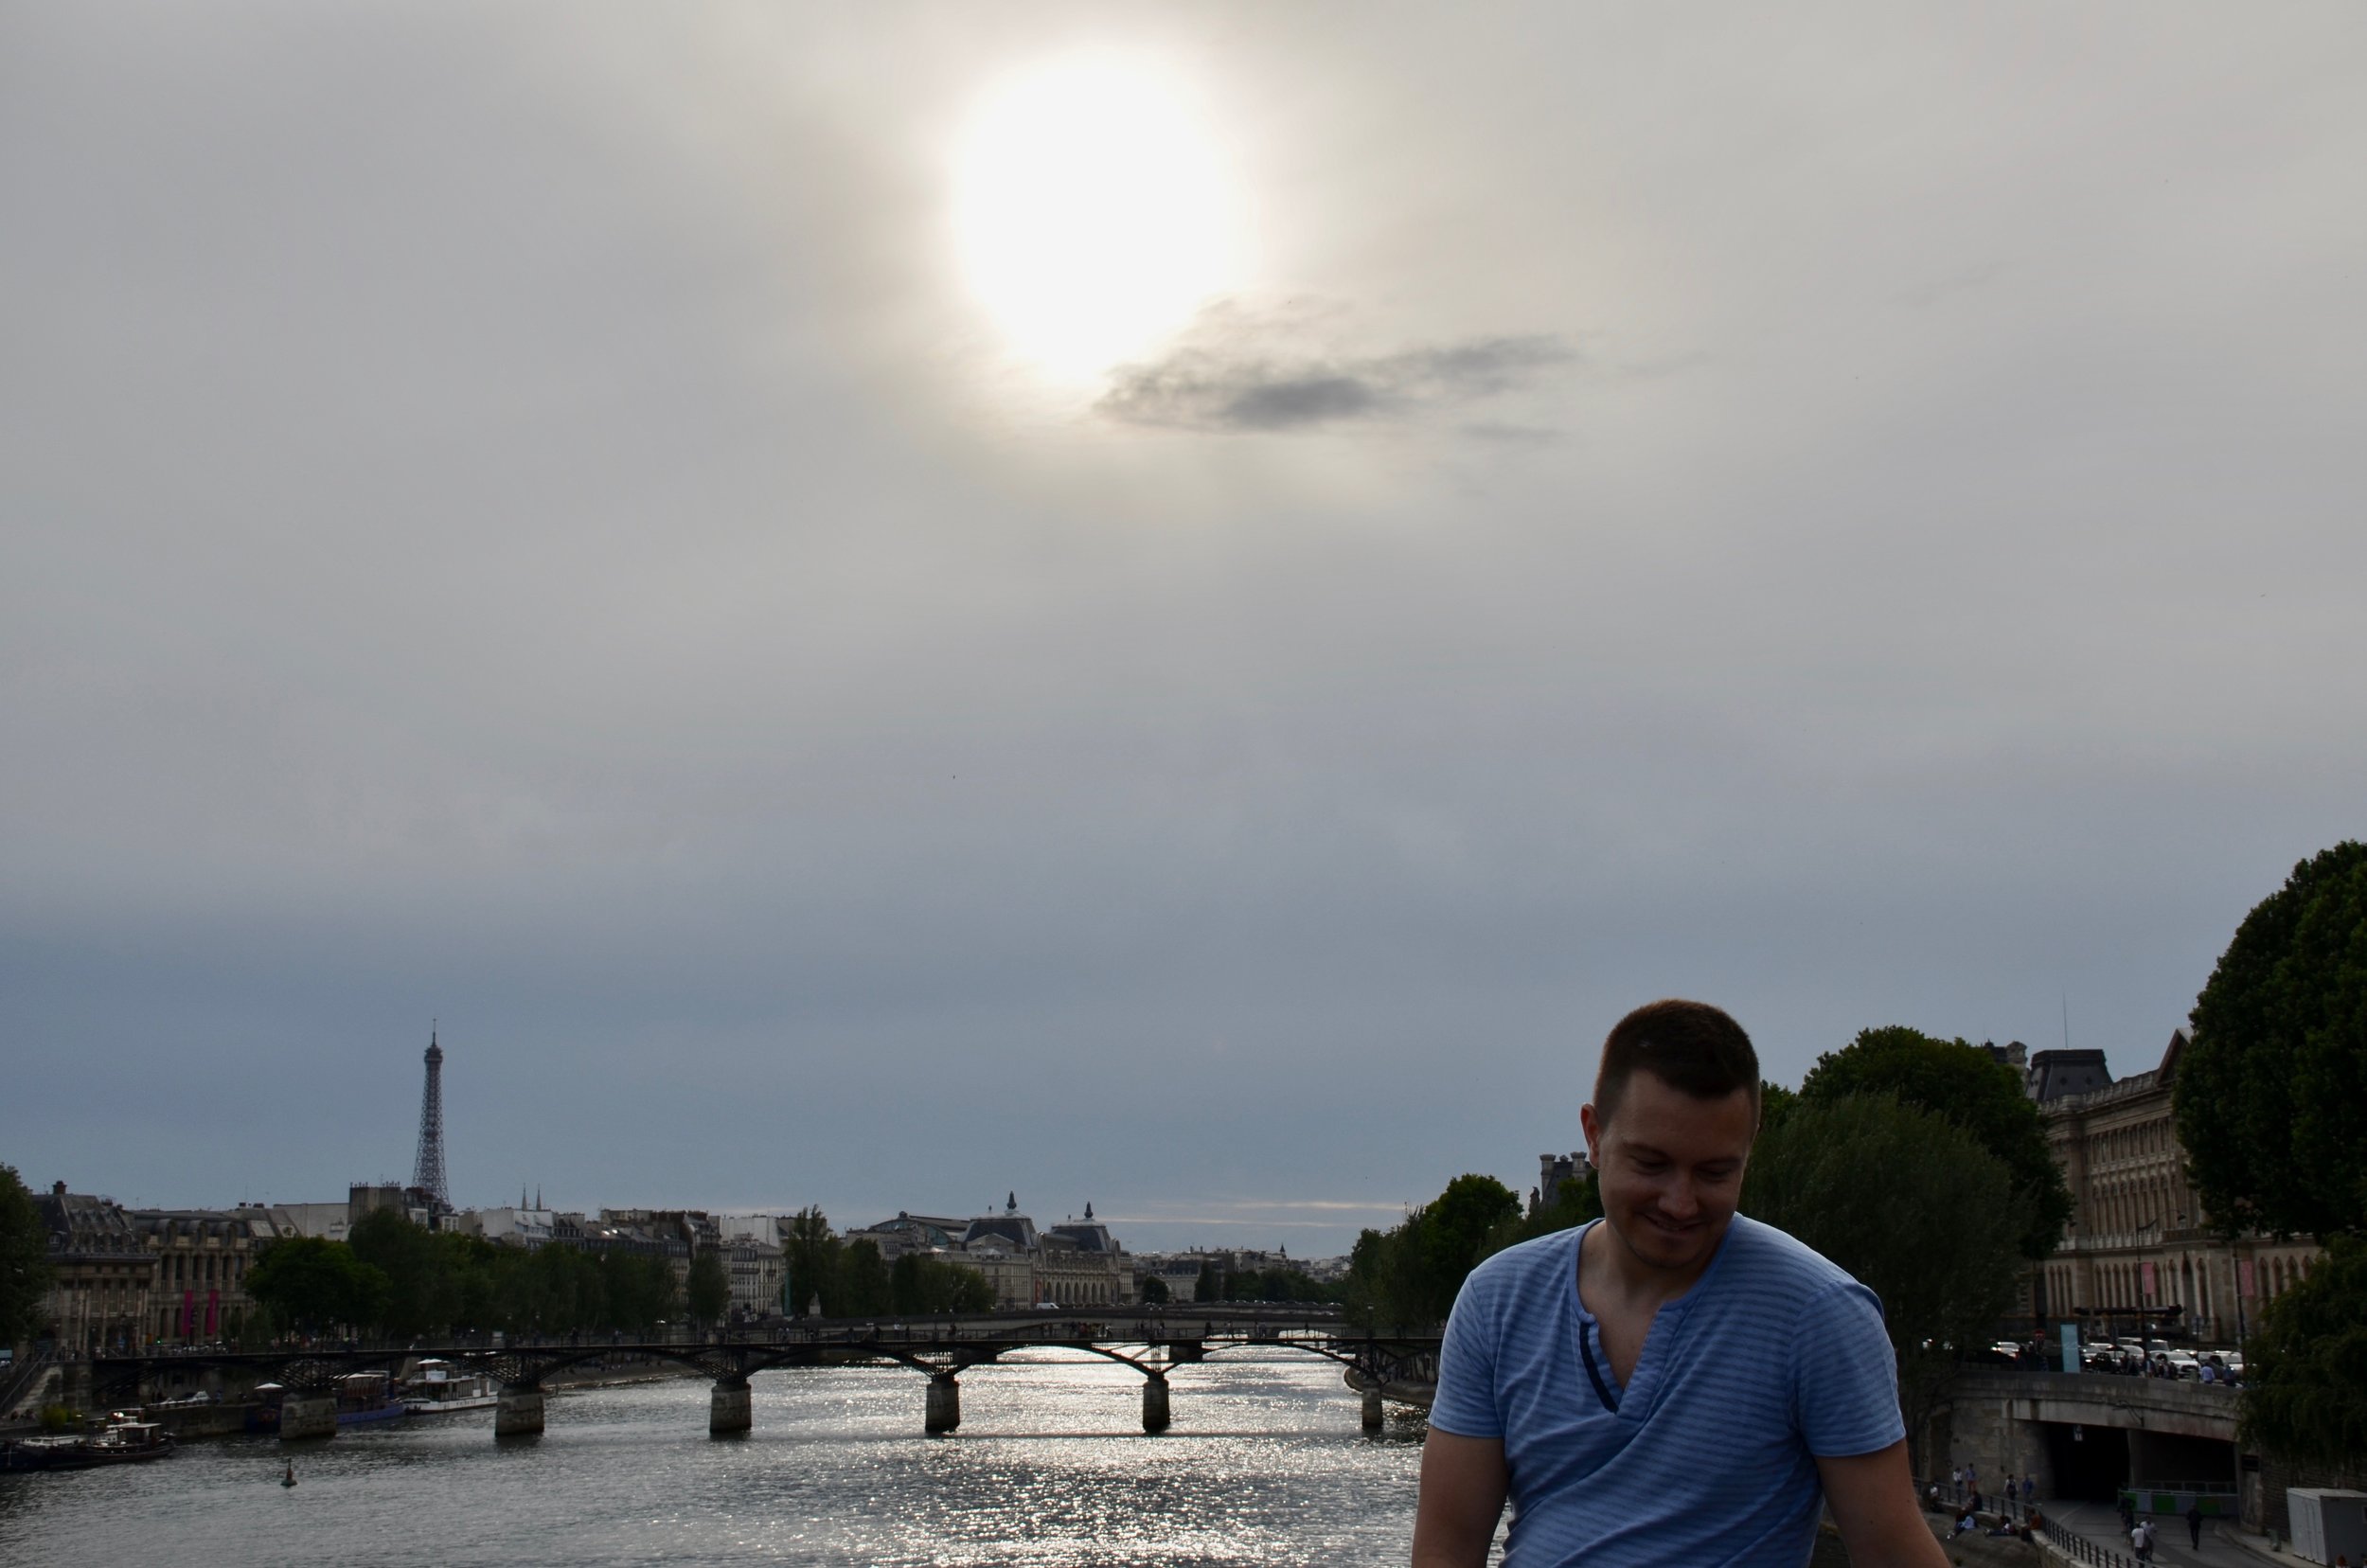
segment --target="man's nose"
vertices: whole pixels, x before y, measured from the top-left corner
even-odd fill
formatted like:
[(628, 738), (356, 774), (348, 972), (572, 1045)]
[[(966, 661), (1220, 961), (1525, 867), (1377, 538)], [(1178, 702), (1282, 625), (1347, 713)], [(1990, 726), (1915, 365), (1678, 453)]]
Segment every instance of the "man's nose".
[(1701, 1204), (1694, 1183), (1689, 1180), (1681, 1179), (1672, 1185), (1663, 1205), (1672, 1218), (1681, 1221), (1690, 1221), (1700, 1212)]

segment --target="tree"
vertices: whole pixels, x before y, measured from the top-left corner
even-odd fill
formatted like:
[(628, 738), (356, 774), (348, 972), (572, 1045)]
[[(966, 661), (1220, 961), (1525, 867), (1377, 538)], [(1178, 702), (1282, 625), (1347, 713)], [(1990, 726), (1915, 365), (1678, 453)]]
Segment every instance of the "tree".
[(1532, 1214), (1517, 1215), (1503, 1221), (1491, 1232), (1485, 1251), (1488, 1256), (1510, 1246), (1581, 1225), (1602, 1215), (1598, 1183), (1591, 1172), (1584, 1181), (1566, 1181), (1557, 1188), (1554, 1202)]
[(2265, 1308), (2247, 1347), (2246, 1382), (2239, 1419), (2243, 1440), (2284, 1458), (2332, 1465), (2350, 1463), (2367, 1450), (2367, 1239), (2338, 1235), (2311, 1271)]
[(826, 1312), (837, 1294), (836, 1279), (841, 1244), (820, 1207), (810, 1205), (792, 1218), (785, 1249), (791, 1296), (797, 1312), (805, 1312), (817, 1299), (823, 1301)]
[(2284, 886), (2261, 901), (2241, 923), (2194, 1007), (2192, 1039), (2179, 1060), (2173, 1089), (2178, 1130), (2201, 1206), (2220, 1229), (2327, 1236), (2367, 1229), (2367, 1172), (2358, 1155), (2367, 1137), (2367, 845), (2347, 840), (2296, 865)]
[(702, 1323), (712, 1323), (721, 1319), (728, 1309), (730, 1300), (730, 1282), (719, 1253), (709, 1248), (695, 1252), (690, 1263), (685, 1287), (687, 1311), (693, 1320)]
[(604, 1308), (604, 1327), (623, 1330), (638, 1330), (677, 1316), (679, 1294), (672, 1270), (663, 1258), (638, 1255), (620, 1248), (610, 1248), (600, 1256), (597, 1266)]
[(1967, 1132), (2006, 1167), (2024, 1220), (2017, 1248), (2026, 1260), (2043, 1259), (2055, 1250), (2073, 1211), (2073, 1199), (2048, 1145), (2044, 1124), (2013, 1069), (1962, 1040), (1943, 1041), (1906, 1026), (1862, 1030), (1848, 1047), (1821, 1056), (1798, 1091), (1800, 1104), (1831, 1103), (1855, 1094), (1890, 1093), (1902, 1103), (1930, 1111)]
[(826, 1292), (824, 1297), (827, 1315), (853, 1317), (876, 1316), (894, 1310), (888, 1269), (875, 1241), (863, 1237), (845, 1246), (838, 1259), (836, 1301)]
[(394, 1208), (380, 1208), (366, 1214), (348, 1231), (347, 1243), (359, 1262), (374, 1267), (386, 1276), (387, 1290), (382, 1328), (394, 1337), (411, 1338), (439, 1331), (454, 1323), (461, 1293), (450, 1267), (452, 1253), (437, 1245), (437, 1237)]
[(37, 1327), (52, 1274), (47, 1258), (48, 1228), (13, 1167), (0, 1164), (0, 1345), (12, 1345), (29, 1338)]
[(1915, 1446), (1949, 1379), (1956, 1351), (1986, 1345), (2013, 1299), (2026, 1223), (2010, 1172), (1969, 1131), (1887, 1093), (1803, 1100), (1776, 1127), (1762, 1133), (1746, 1172), (1741, 1210), (1795, 1237), (1847, 1271), (1879, 1297), (1899, 1376), (1902, 1407)]
[(282, 1324), (310, 1331), (340, 1326), (360, 1329), (377, 1325), (384, 1315), (389, 1284), (383, 1272), (356, 1258), (347, 1243), (316, 1237), (294, 1237), (273, 1241), (263, 1249), (244, 1278), (247, 1295), (274, 1313)]
[(981, 1272), (917, 1253), (907, 1252), (899, 1257), (890, 1271), (890, 1310), (898, 1313), (919, 1314), (951, 1311), (984, 1311), (992, 1308), (992, 1292)]
[(1437, 1199), (1416, 1209), (1390, 1232), (1364, 1230), (1353, 1249), (1345, 1298), (1352, 1315), (1368, 1326), (1401, 1328), (1443, 1323), (1468, 1273), (1490, 1251), (1490, 1239), (1520, 1214), (1519, 1199), (1495, 1178), (1467, 1173), (1452, 1180)]
[(1166, 1305), (1170, 1300), (1170, 1292), (1165, 1280), (1155, 1275), (1146, 1275), (1141, 1282), (1141, 1297), (1143, 1305), (1149, 1306)]

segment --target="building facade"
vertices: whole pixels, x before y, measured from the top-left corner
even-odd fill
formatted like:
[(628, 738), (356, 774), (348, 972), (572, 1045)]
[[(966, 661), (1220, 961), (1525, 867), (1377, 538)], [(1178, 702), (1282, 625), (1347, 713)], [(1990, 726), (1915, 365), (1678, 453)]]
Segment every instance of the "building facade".
[(255, 1305), (244, 1292), (244, 1277), (266, 1245), (282, 1236), (295, 1234), (266, 1208), (256, 1206), (229, 1210), (132, 1211), (129, 1217), (152, 1259), (151, 1313), (147, 1327), (151, 1343), (168, 1345), (238, 1341), (250, 1329)]
[(153, 1256), (131, 1216), (112, 1199), (68, 1192), (64, 1182), (57, 1182), (47, 1194), (34, 1194), (33, 1202), (48, 1231), (47, 1258), (53, 1276), (42, 1307), (40, 1333), (64, 1356), (131, 1350), (143, 1345), (152, 1315)]
[(906, 1254), (917, 1254), (976, 1273), (984, 1278), (998, 1310), (1024, 1310), (1048, 1303), (1062, 1307), (1131, 1305), (1139, 1298), (1132, 1260), (1087, 1203), (1084, 1219), (1040, 1228), (1018, 1208), (1015, 1193), (1008, 1196), (1004, 1210), (963, 1220), (901, 1212), (894, 1219), (845, 1232), (846, 1240), (870, 1240), (889, 1264)]
[(2037, 1310), (2052, 1321), (2085, 1319), (2099, 1331), (2135, 1332), (2140, 1323), (2174, 1327), (2201, 1343), (2240, 1344), (2260, 1306), (2308, 1274), (2323, 1250), (2306, 1237), (2282, 1241), (2260, 1236), (2218, 1237), (2185, 1176), (2185, 1154), (2177, 1135), (2173, 1100), (2178, 1063), (2189, 1037), (2174, 1032), (2157, 1066), (2119, 1080), (2111, 1078), (2102, 1051), (2040, 1051), (2030, 1057), (2025, 1078), (2074, 1201), (2074, 1215), (2056, 1254), (2036, 1271)]

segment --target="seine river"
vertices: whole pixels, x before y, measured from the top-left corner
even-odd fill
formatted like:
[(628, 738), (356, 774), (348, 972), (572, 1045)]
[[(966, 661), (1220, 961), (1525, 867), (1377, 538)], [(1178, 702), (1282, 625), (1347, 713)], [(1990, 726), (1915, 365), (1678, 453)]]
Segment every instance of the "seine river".
[(963, 1376), (961, 1432), (945, 1439), (921, 1435), (925, 1380), (910, 1371), (859, 1368), (759, 1373), (754, 1380), (755, 1432), (719, 1440), (705, 1434), (709, 1384), (693, 1379), (552, 1395), (543, 1436), (496, 1444), (489, 1410), (356, 1428), (294, 1451), (300, 1485), (279, 1487), (282, 1449), (274, 1438), (200, 1438), (158, 1464), (105, 1471), (0, 1476), (0, 1566), (55, 1568), (169, 1561), (332, 1564), (1402, 1564), (1408, 1552), (1419, 1454), (1418, 1425), (1397, 1421), (1375, 1438), (1359, 1431), (1358, 1402), (1333, 1363), (1291, 1353), (1216, 1360), (1171, 1374), (1173, 1429), (1154, 1438), (1140, 1433), (1140, 1379), (1127, 1368), (1045, 1350)]

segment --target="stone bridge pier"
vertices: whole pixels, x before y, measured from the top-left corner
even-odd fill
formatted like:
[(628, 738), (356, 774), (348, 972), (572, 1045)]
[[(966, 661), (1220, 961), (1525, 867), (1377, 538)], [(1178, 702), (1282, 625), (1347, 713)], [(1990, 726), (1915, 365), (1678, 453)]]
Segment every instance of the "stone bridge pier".
[(961, 1422), (959, 1386), (955, 1374), (944, 1372), (932, 1375), (928, 1387), (924, 1427), (929, 1434), (946, 1434), (954, 1432)]
[(1154, 1434), (1166, 1432), (1171, 1424), (1169, 1385), (1164, 1373), (1155, 1373), (1146, 1378), (1143, 1388), (1142, 1420), (1145, 1433)]
[(279, 1437), (282, 1442), (332, 1437), (337, 1431), (336, 1401), (332, 1394), (318, 1391), (289, 1389), (283, 1397), (280, 1407)]
[(753, 1425), (753, 1403), (751, 1383), (743, 1374), (728, 1374), (716, 1381), (711, 1395), (709, 1431), (712, 1436), (736, 1435), (749, 1432)]
[(541, 1435), (545, 1427), (545, 1410), (544, 1394), (539, 1384), (505, 1385), (499, 1396), (495, 1415), (494, 1431), (497, 1438)]

